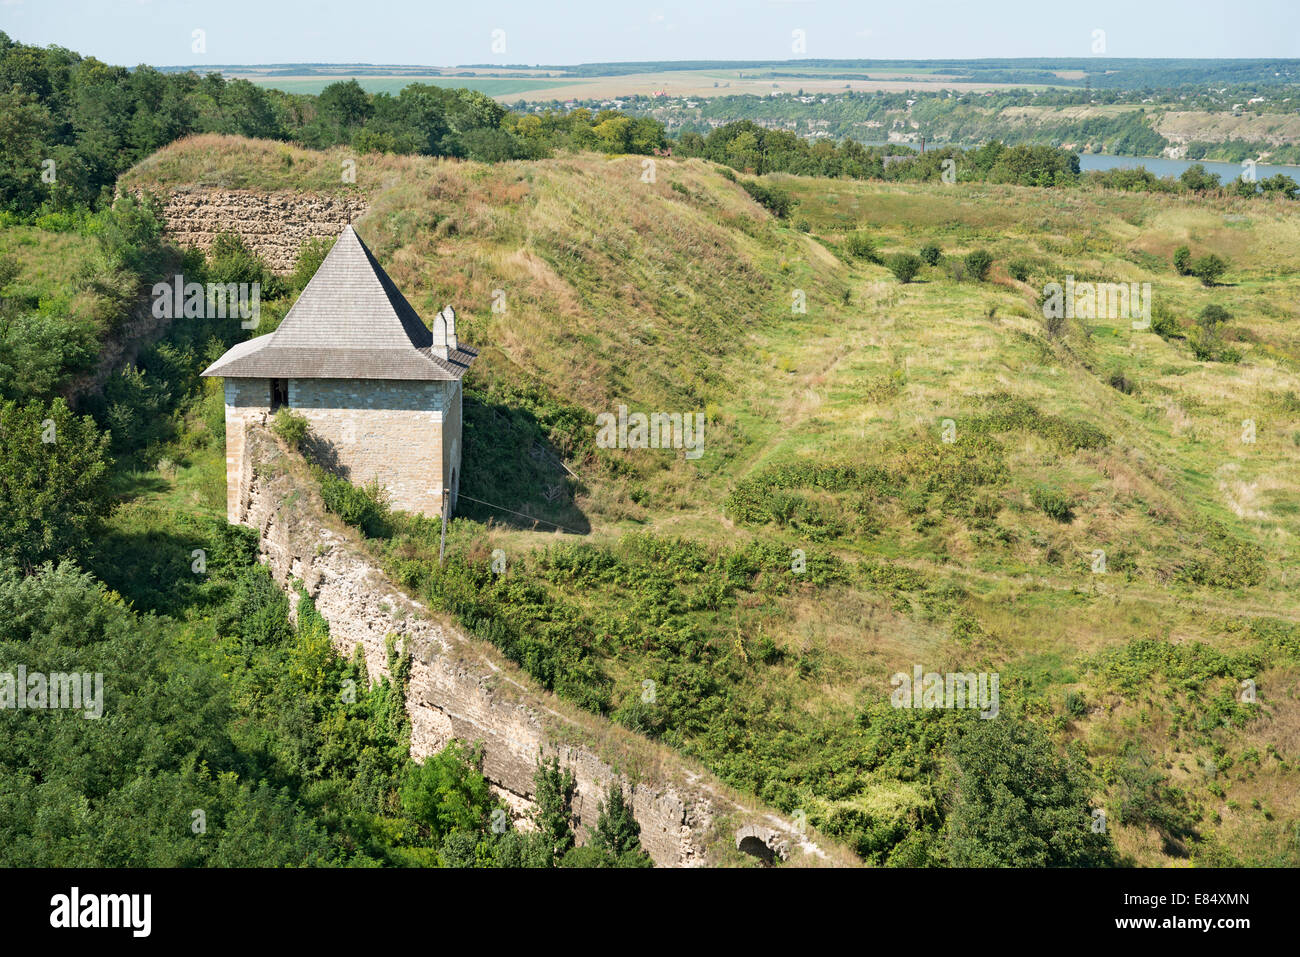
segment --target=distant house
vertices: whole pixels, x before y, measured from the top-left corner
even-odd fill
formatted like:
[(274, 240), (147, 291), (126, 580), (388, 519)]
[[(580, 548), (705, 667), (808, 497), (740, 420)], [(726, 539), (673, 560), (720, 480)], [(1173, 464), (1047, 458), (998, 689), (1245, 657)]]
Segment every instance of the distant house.
[(349, 224), (275, 332), (235, 345), (202, 374), (224, 378), (228, 519), (240, 522), (240, 499), (250, 466), (243, 455), (246, 424), (264, 420), (284, 406), (305, 417), (334, 467), (358, 485), (375, 479), (387, 490), (393, 507), (433, 517), (455, 509), (461, 464), (462, 378), (478, 352), (458, 340), (453, 307), (444, 307), (428, 329)]

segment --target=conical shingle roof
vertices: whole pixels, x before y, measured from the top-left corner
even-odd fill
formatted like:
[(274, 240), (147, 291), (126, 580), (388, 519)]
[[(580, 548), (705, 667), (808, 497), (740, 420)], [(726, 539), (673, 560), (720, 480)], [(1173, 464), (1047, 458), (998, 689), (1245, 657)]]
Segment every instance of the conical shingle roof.
[(454, 380), (462, 377), (478, 351), (459, 343), (443, 357), (434, 349), (434, 337), (351, 226), (347, 227), (275, 332), (234, 346), (204, 372), (204, 376), (267, 378), (343, 378), (421, 380)]

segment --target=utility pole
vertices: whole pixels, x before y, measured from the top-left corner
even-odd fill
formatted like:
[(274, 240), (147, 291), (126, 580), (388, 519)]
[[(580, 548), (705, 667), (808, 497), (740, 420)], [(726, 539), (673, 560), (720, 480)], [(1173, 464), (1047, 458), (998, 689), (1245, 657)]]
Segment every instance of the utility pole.
[(444, 557), (447, 525), (448, 518), (447, 514), (448, 506), (449, 490), (444, 487), (441, 513), (442, 511), (441, 536), (439, 559), (439, 565), (442, 566)]

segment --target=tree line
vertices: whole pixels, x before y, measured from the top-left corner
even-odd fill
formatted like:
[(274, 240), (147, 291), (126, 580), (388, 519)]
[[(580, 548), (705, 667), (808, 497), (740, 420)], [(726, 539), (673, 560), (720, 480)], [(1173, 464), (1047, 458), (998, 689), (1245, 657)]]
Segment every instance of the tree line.
[(287, 93), (215, 74), (164, 73), (145, 65), (133, 69), (109, 65), (58, 46), (45, 48), (19, 44), (0, 31), (0, 209), (19, 215), (104, 204), (119, 174), (172, 141), (194, 133), (219, 133), (292, 141), (317, 149), (347, 144), (361, 151), (380, 151), (496, 161), (544, 157), (561, 148), (649, 153), (666, 145), (662, 124), (652, 120), (628, 117), (612, 110), (516, 115), (482, 92), (413, 83), (398, 94), (368, 93), (354, 79), (330, 84), (317, 95)]

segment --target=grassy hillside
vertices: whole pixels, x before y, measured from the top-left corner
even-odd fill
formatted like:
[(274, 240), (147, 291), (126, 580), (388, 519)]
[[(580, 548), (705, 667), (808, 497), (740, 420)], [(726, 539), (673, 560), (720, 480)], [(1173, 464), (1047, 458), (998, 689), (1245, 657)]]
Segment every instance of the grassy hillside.
[[(438, 571), (436, 529), (405, 518), (374, 544), (400, 579), (498, 645), (549, 688), (702, 759), (727, 780), (849, 842), (876, 864), (1094, 860), (1009, 848), (975, 824), (977, 753), (1031, 753), (1040, 737), (1078, 766), (1092, 808), (1105, 809), (1115, 862), (1300, 862), (1296, 763), (1300, 758), (1300, 614), (1294, 594), (1300, 399), (1296, 318), (1297, 226), (1283, 205), (976, 185), (912, 185), (770, 177), (797, 201), (789, 221), (776, 219), (713, 165), (658, 159), (653, 182), (643, 182), (642, 158), (587, 156), (489, 166), (440, 160), (359, 160), (384, 169), (358, 231), (425, 317), (451, 301), (463, 318), (462, 338), (484, 351), (468, 380), (462, 510), (449, 535), (447, 569)], [(1001, 677), (1001, 719), (891, 709), (889, 676), (919, 664), (927, 671), (997, 671)], [(622, 403), (633, 410), (706, 413), (705, 455), (597, 448), (593, 417)], [(1066, 280), (1151, 282), (1153, 329), (1135, 332), (1127, 319), (1043, 320), (1039, 291)], [(208, 182), (302, 189), (279, 145), (250, 142), (202, 157)], [(903, 285), (882, 265), (850, 254), (849, 230), (866, 231), (884, 256), (937, 242), (943, 259)], [(131, 185), (176, 188), (199, 161), (182, 142), (130, 173)], [(1180, 245), (1231, 261), (1222, 286), (1207, 287), (1171, 267)], [(979, 247), (995, 258), (986, 282), (962, 273), (961, 257)], [(1211, 303), (1232, 314), (1209, 338), (1193, 321)], [(1243, 681), (1254, 681), (1258, 703), (1240, 700)], [(1077, 830), (1088, 832), (1087, 802), (1077, 805)], [(796, 289), (805, 293), (807, 313), (791, 312)], [(505, 574), (491, 571), (494, 549), (505, 555)]]

